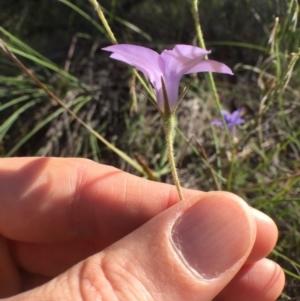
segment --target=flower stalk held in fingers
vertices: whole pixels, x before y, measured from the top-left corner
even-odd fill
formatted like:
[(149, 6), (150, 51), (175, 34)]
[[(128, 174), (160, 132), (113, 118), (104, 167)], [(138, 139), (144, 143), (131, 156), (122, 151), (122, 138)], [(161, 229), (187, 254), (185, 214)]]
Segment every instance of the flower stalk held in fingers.
[(224, 64), (211, 60), (203, 59), (211, 52), (200, 48), (188, 45), (177, 45), (171, 50), (165, 50), (160, 54), (150, 49), (140, 46), (124, 44), (120, 44), (103, 48), (103, 50), (111, 52), (111, 58), (124, 62), (135, 67), (145, 75), (151, 83), (154, 89), (157, 101), (156, 106), (161, 114), (164, 122), (166, 137), (168, 156), (174, 181), (176, 185), (181, 201), (183, 197), (176, 168), (173, 150), (173, 135), (175, 119), (175, 112), (179, 102), (179, 84), (182, 77), (187, 74), (202, 72), (215, 72), (229, 74), (233, 72)]

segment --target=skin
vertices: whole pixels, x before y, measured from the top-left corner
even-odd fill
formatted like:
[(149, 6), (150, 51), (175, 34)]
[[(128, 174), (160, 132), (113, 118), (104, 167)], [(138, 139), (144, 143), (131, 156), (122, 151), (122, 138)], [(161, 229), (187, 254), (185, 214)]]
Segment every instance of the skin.
[[(275, 263), (265, 258), (272, 250), (276, 242), (278, 233), (276, 226), (272, 220), (261, 212), (250, 207), (238, 197), (226, 192), (205, 192), (183, 189), (185, 201), (179, 202), (175, 187), (142, 179), (109, 166), (98, 164), (87, 159), (35, 158), (1, 158), (0, 172), (0, 297), (10, 301), (27, 300), (156, 300), (196, 300), (209, 301), (213, 299), (219, 301), (251, 300), (264, 301), (276, 300), (284, 287), (284, 275), (282, 269)], [(208, 281), (198, 274), (187, 264), (181, 260), (178, 251), (171, 242), (171, 228), (175, 224), (179, 216), (199, 209), (199, 214), (207, 211), (212, 213), (204, 215), (205, 228), (216, 227), (210, 218), (226, 219), (223, 223), (225, 231), (230, 231), (229, 235), (237, 235), (232, 248), (240, 250), (237, 259), (219, 276)], [(228, 240), (225, 232), (218, 244), (225, 247), (232, 242)], [(221, 260), (219, 252), (212, 250), (211, 260)], [(206, 246), (200, 247), (199, 257)], [(218, 228), (213, 228), (213, 233), (218, 232)]]

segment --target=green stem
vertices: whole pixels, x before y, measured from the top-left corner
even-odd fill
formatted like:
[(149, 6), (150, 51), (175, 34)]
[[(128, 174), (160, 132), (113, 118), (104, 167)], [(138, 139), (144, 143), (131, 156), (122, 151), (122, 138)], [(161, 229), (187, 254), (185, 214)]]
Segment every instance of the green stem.
[(174, 183), (178, 192), (178, 193), (180, 200), (183, 200), (183, 196), (177, 171), (176, 166), (174, 155), (174, 151), (173, 147), (174, 137), (175, 119), (175, 116), (174, 112), (163, 116), (166, 139), (167, 149), (168, 158), (171, 170)]
[[(199, 46), (204, 49), (206, 49), (199, 18), (198, 11), (198, 0), (191, 0), (191, 9), (195, 24), (196, 31), (198, 40), (199, 42)], [(211, 73), (209, 72), (210, 73), (205, 73), (205, 76), (208, 82), (210, 88), (213, 93), (214, 99), (215, 104), (220, 112), (221, 112), (221, 105), (220, 105), (216, 87), (215, 84), (214, 79)], [(221, 164), (220, 147), (219, 142), (216, 135), (214, 127), (212, 127), (212, 130), (215, 144), (217, 159), (218, 172), (220, 178), (221, 175), (221, 169), (222, 162)], [(225, 121), (223, 116), (221, 113), (221, 117), (224, 125)]]
[[(192, 12), (195, 23), (197, 35), (197, 37), (199, 41), (199, 46), (204, 49), (206, 49), (205, 41), (204, 40), (199, 18), (198, 11), (198, 0), (192, 0)], [(212, 92), (213, 92), (214, 100), (215, 104), (219, 111), (220, 113), (222, 109), (219, 99), (218, 95), (217, 90), (213, 76), (211, 72), (207, 72), (206, 75), (207, 75), (208, 83)], [(231, 150), (233, 150), (234, 149), (231, 135), (230, 135), (224, 116), (221, 114), (222, 121), (228, 138)], [(206, 58), (207, 60), (207, 55)]]
[[(198, 0), (191, 0), (191, 9), (195, 24), (197, 36), (199, 42), (199, 46), (204, 49), (206, 49), (205, 43), (201, 27), (200, 22), (198, 11)], [(210, 88), (212, 92), (214, 97), (213, 97), (215, 105), (220, 113), (222, 108), (221, 106), (218, 95), (217, 90), (213, 76), (211, 72), (205, 73)], [(232, 155), (231, 166), (231, 170), (233, 167), (233, 163), (235, 159), (234, 150), (234, 145), (225, 120), (224, 116), (221, 113), (221, 119), (223, 123), (226, 134), (229, 144)], [(215, 134), (214, 128), (212, 128), (215, 144), (217, 156), (217, 162), (219, 170), (220, 173), (221, 167), (220, 146), (217, 138)]]
[[(205, 43), (201, 27), (198, 12), (198, 0), (192, 0), (192, 3), (191, 8), (195, 24), (196, 29), (197, 37), (199, 41), (199, 46), (204, 49), (206, 49)], [(207, 73), (208, 77), (208, 82), (212, 91), (214, 96), (215, 102), (219, 110), (220, 109), (221, 111), (221, 105), (220, 105), (217, 91), (215, 83), (213, 76), (211, 72), (209, 72)]]

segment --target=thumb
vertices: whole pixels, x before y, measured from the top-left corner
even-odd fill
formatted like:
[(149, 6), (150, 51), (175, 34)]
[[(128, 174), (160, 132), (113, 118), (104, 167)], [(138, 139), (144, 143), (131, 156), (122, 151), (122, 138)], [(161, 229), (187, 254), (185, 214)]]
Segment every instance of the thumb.
[(10, 299), (17, 301), (40, 297), (40, 300), (90, 300), (163, 301), (168, 300), (177, 301), (193, 300), (210, 301), (226, 286), (239, 270), (247, 258), (252, 248), (255, 238), (256, 229), (255, 222), (248, 205), (235, 195), (222, 192), (203, 193), (197, 200), (185, 201), (180, 202), (161, 213), (138, 229), (101, 252), (90, 257), (46, 284), (33, 290), (27, 292)]

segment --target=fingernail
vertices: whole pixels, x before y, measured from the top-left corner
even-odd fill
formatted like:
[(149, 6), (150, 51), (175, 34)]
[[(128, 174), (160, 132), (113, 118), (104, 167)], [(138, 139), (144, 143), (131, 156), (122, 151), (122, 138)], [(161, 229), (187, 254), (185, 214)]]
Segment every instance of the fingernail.
[(217, 193), (215, 197), (211, 194), (209, 194), (196, 203), (181, 215), (175, 223), (172, 229), (172, 238), (176, 251), (188, 267), (200, 274), (203, 278), (208, 279), (216, 278), (230, 268), (242, 258), (248, 256), (249, 249), (252, 245), (253, 235), (253, 224), (251, 216), (248, 212), (247, 208), (242, 202), (232, 199), (229, 194), (221, 195)]

